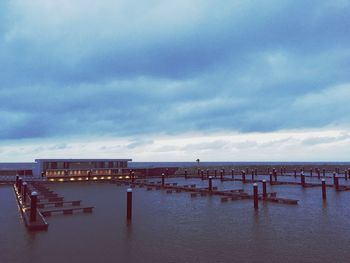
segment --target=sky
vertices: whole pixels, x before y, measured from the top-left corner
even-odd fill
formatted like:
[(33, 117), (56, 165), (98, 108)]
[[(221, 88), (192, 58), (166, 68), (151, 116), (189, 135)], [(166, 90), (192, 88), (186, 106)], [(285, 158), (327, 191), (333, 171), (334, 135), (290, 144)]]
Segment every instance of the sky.
[(311, 0), (301, 1), (289, 0), (241, 1), (187, 0), (174, 1), (58, 0), (1, 0), (0, 8), (0, 161), (31, 161), (37, 158), (131, 158), (135, 161), (193, 161), (198, 158), (203, 161), (349, 161), (350, 147), (350, 0)]

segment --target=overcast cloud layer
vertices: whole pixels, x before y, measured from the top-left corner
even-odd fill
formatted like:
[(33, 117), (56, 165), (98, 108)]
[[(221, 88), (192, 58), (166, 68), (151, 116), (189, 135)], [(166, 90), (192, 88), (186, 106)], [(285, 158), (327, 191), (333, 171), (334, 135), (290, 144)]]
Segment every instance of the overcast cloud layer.
[(174, 135), (191, 132), (197, 133), (238, 132), (273, 132), (283, 130), (334, 127), (348, 131), (350, 119), (350, 2), (345, 0), (315, 1), (279, 1), (275, 0), (259, 1), (122, 1), (106, 0), (102, 1), (70, 0), (53, 1), (43, 0), (31, 1), (5, 0), (0, 2), (0, 140), (5, 141), (24, 139), (62, 138), (71, 136), (94, 137), (102, 135), (116, 137), (163, 134)]

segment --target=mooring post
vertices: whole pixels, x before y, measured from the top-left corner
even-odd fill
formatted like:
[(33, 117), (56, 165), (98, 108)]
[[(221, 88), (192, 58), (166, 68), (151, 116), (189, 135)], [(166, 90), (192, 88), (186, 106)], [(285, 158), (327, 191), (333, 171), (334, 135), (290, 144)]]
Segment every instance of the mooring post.
[(132, 217), (132, 190), (133, 189), (129, 188), (127, 190), (127, 220), (130, 221), (131, 221)]
[(326, 200), (326, 184), (325, 179), (322, 179), (322, 199), (325, 200)]
[(164, 186), (165, 180), (165, 176), (163, 172), (162, 174), (161, 177), (162, 175), (161, 180), (161, 184), (163, 188)]
[(304, 187), (305, 187), (305, 174), (304, 176), (303, 171), (300, 176), (301, 180), (301, 186)]
[(253, 185), (253, 189), (254, 203), (254, 208), (257, 209), (258, 209), (258, 186), (255, 182)]
[(15, 185), (18, 191), (18, 189), (19, 177), (17, 173), (15, 180)]
[(310, 177), (314, 176), (313, 175), (313, 169), (311, 167), (310, 172)]
[(38, 196), (37, 192), (33, 191), (32, 193), (31, 191), (31, 198), (30, 215), (30, 222), (34, 222), (36, 221), (37, 209), (37, 194)]
[(242, 171), (242, 182), (245, 183), (246, 183), (246, 176), (244, 175), (246, 175), (245, 171)]
[(208, 179), (209, 179), (208, 182), (208, 188), (211, 193), (212, 189), (212, 176), (209, 176)]
[(26, 204), (26, 200), (27, 190), (27, 183), (25, 182), (23, 182), (22, 189), (23, 187), (22, 191), (22, 195), (23, 203)]
[(267, 198), (267, 190), (266, 181), (265, 178), (262, 182), (263, 194), (263, 198)]
[(208, 168), (206, 171), (207, 178), (209, 178), (209, 177), (210, 172)]
[(344, 172), (345, 181), (346, 180), (348, 180), (348, 173), (346, 169)]
[(20, 176), (18, 183), (18, 193), (21, 194), (22, 190), (22, 183), (23, 181), (21, 177)]
[(259, 170), (255, 169), (255, 176), (258, 176), (258, 171)]
[(204, 180), (204, 172), (205, 171), (201, 170), (201, 180)]
[(132, 171), (131, 176), (132, 183), (134, 183), (135, 179), (135, 175), (134, 171)]
[(217, 170), (215, 168), (214, 173), (215, 179), (217, 176)]
[(220, 173), (220, 179), (222, 182), (223, 178), (223, 170), (221, 170)]
[(318, 167), (316, 170), (318, 178), (319, 180), (320, 178), (320, 169)]
[(276, 183), (277, 181), (277, 171), (275, 169), (273, 172), (274, 174), (274, 179)]
[(323, 167), (323, 177), (325, 177), (325, 173), (326, 173), (325, 169)]
[(339, 188), (339, 182), (338, 177), (335, 172), (333, 175), (333, 180), (335, 189), (338, 190)]
[(273, 178), (272, 172), (270, 172), (269, 177), (270, 185), (274, 184), (273, 183), (273, 181), (272, 176)]
[(294, 169), (294, 178), (296, 178), (297, 173), (297, 169)]
[(187, 170), (185, 170), (184, 173), (185, 179), (187, 179), (188, 173), (187, 175)]
[(197, 172), (198, 177), (200, 174), (200, 169), (198, 167)]
[(231, 172), (232, 179), (234, 179), (234, 169), (232, 169)]

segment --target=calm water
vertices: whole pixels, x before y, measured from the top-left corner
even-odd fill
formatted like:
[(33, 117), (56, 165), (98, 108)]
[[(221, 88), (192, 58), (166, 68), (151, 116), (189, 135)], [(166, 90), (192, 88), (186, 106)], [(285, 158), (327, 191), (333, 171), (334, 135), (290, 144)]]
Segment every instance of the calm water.
[[(126, 187), (105, 183), (59, 183), (49, 186), (67, 200), (82, 199), (84, 205), (95, 205), (93, 214), (56, 215), (48, 218), (49, 228), (48, 232), (28, 233), (19, 214), (12, 188), (8, 186), (0, 186), (0, 262), (65, 262), (242, 262), (350, 262), (350, 192), (337, 193), (332, 189), (328, 189), (327, 204), (322, 204), (320, 187), (303, 189), (298, 186), (273, 186), (272, 190), (278, 192), (278, 196), (299, 199), (299, 205), (295, 206), (259, 202), (259, 212), (254, 211), (252, 200), (221, 202), (219, 197), (201, 197), (191, 198), (188, 193), (168, 194), (164, 191), (147, 191), (141, 187), (133, 190), (133, 221), (131, 226), (127, 226), (125, 218), (125, 208)], [(214, 180), (214, 185), (222, 189), (234, 189), (242, 188), (251, 193), (251, 184), (243, 185), (238, 182), (222, 182)], [(194, 179), (189, 180), (175, 179), (183, 182), (206, 186), (208, 182)]]

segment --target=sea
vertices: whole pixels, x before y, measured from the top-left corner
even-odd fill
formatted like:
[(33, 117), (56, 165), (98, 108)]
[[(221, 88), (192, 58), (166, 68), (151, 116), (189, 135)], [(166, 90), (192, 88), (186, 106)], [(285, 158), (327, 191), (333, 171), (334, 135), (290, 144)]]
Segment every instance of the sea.
[[(301, 263), (316, 262), (335, 263), (350, 262), (350, 191), (338, 192), (331, 188), (327, 188), (327, 201), (322, 200), (320, 187), (303, 188), (295, 185), (286, 185), (268, 186), (268, 192), (276, 192), (278, 197), (299, 200), (297, 205), (289, 205), (263, 201), (259, 201), (259, 209), (254, 209), (252, 200), (241, 200), (222, 202), (219, 196), (200, 196), (192, 197), (188, 192), (168, 193), (164, 190), (154, 190), (150, 191), (145, 188), (133, 188), (132, 222), (128, 223), (126, 219), (126, 192), (129, 186), (125, 185), (120, 186), (106, 182), (65, 182), (48, 184), (49, 188), (68, 200), (82, 200), (82, 205), (94, 206), (93, 213), (75, 213), (71, 215), (58, 214), (47, 218), (49, 229), (43, 232), (28, 232), (25, 226), (11, 185), (0, 185), (0, 263), (66, 263), (127, 262), (136, 263), (187, 262), (191, 263), (236, 262)], [(243, 184), (239, 181), (226, 181), (214, 180), (212, 184), (220, 190), (241, 190), (252, 194), (252, 183)], [(166, 182), (181, 185), (196, 184), (196, 187), (207, 187), (208, 181), (199, 179), (167, 178)], [(148, 167), (192, 166), (197, 163), (146, 163)], [(216, 166), (259, 164), (259, 163), (214, 162), (205, 164)], [(308, 178), (307, 182), (320, 183), (318, 177)], [(350, 186), (349, 181), (340, 178), (340, 185)], [(145, 167), (145, 163), (133, 163), (134, 167)], [(300, 179), (291, 176), (284, 180), (297, 181)], [(332, 178), (326, 178), (327, 184), (332, 184)], [(279, 162), (272, 165), (286, 164)]]

